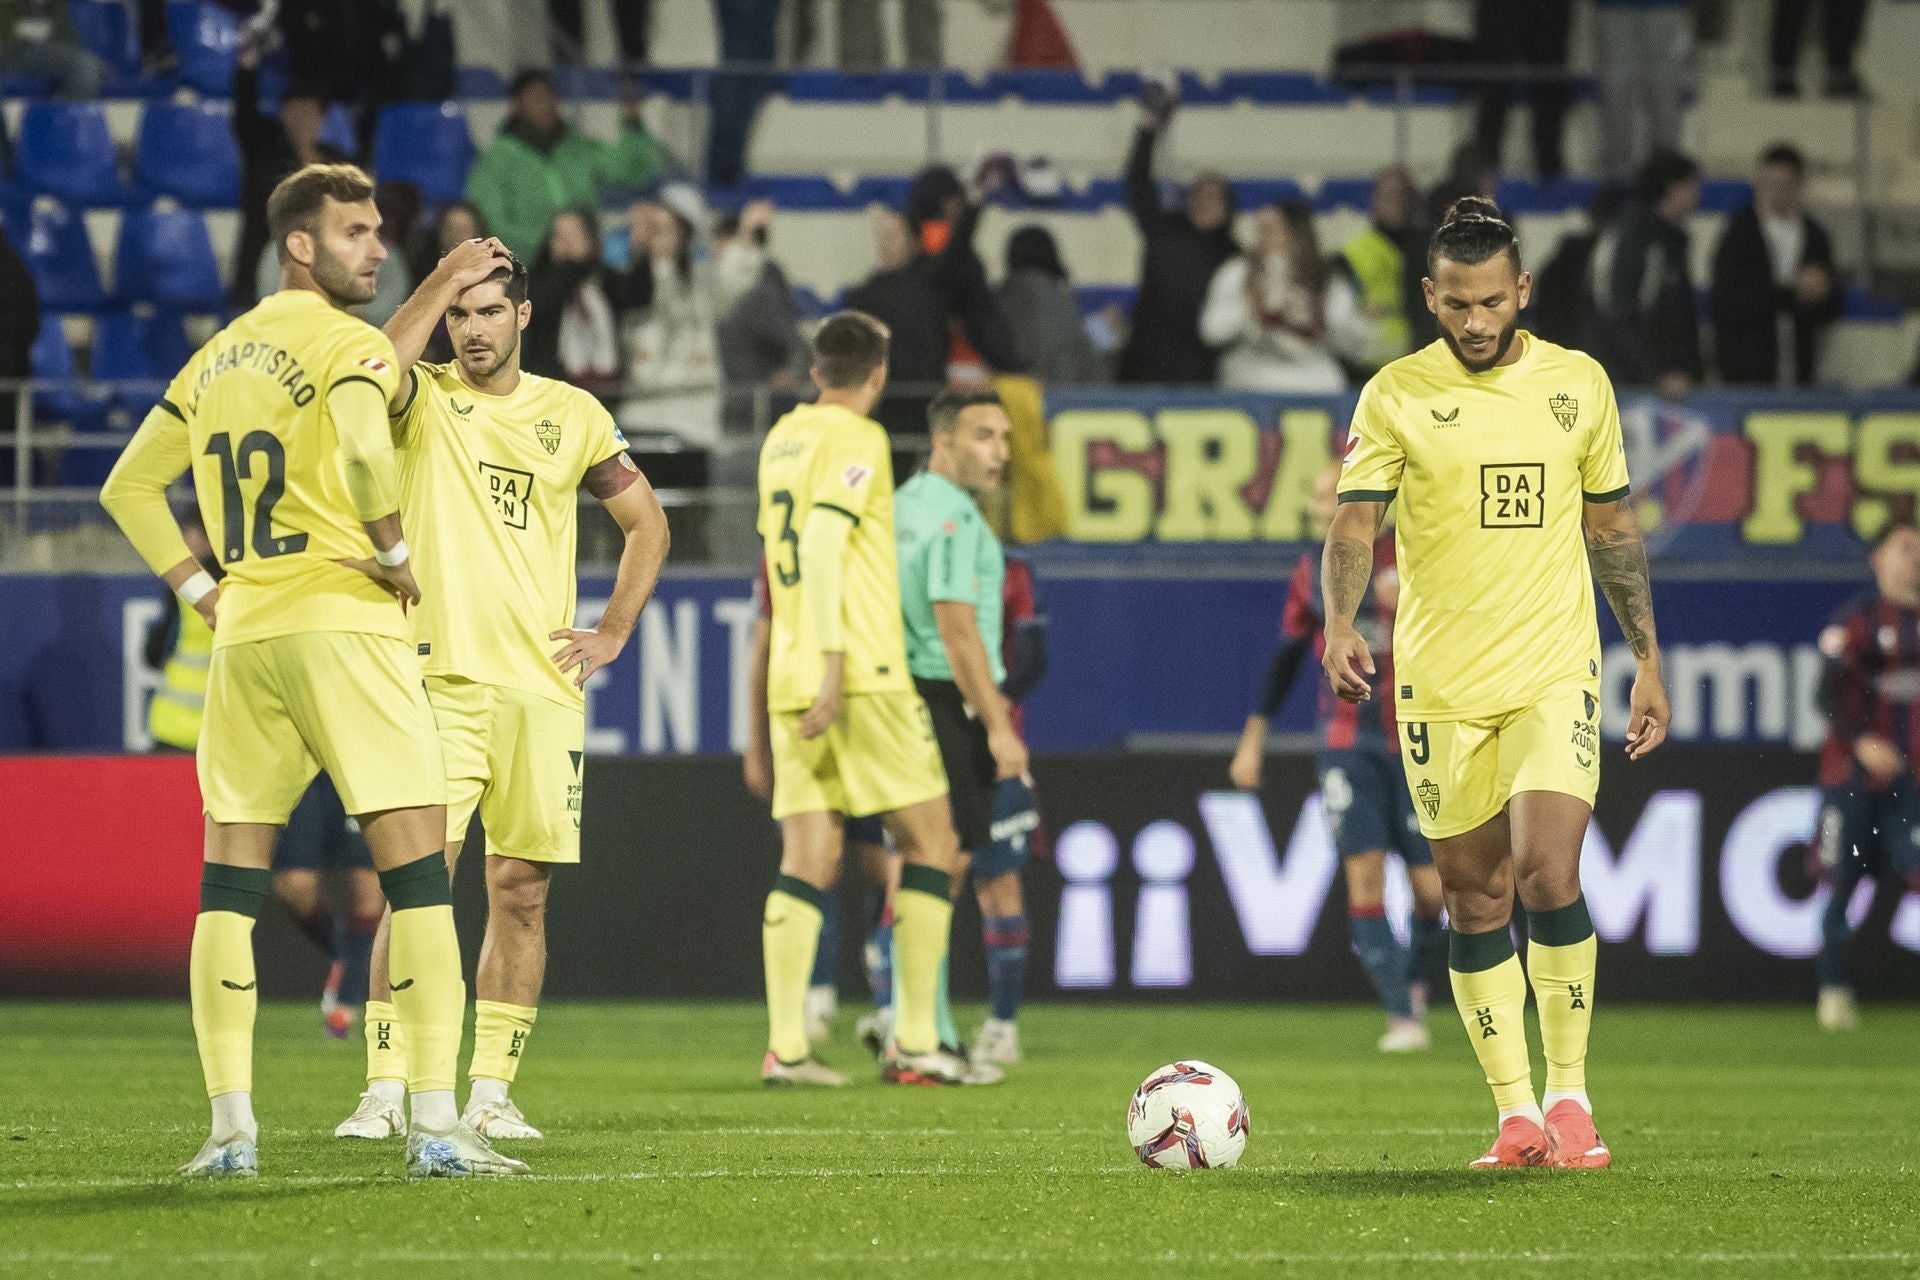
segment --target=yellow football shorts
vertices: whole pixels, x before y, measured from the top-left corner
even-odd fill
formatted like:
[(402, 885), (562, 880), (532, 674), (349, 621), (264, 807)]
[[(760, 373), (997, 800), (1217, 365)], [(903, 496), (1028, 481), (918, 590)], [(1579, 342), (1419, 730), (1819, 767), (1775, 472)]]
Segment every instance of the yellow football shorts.
[(1431, 840), (1457, 836), (1477, 828), (1503, 810), (1511, 796), (1522, 791), (1549, 791), (1574, 796), (1592, 805), (1599, 781), (1599, 709), (1596, 689), (1573, 684), (1551, 692), (1531, 706), (1490, 717), (1456, 721), (1400, 722), (1401, 759), (1421, 830)]
[(802, 711), (773, 712), (769, 721), (774, 775), (773, 818), (799, 813), (830, 811), (846, 815), (868, 815), (895, 812), (947, 794), (948, 785), (928, 711), (918, 692), (910, 691), (845, 695), (838, 721), (817, 739), (803, 740), (798, 732)]
[(350, 632), (311, 632), (219, 647), (212, 654), (196, 767), (205, 811), (216, 822), (283, 825), (319, 769), (327, 771), (349, 815), (442, 804), (446, 795), (440, 744), (412, 644), (392, 637)]
[(427, 676), (426, 687), (446, 764), (449, 842), (465, 840), (472, 815), (478, 807), (489, 854), (550, 863), (579, 863), (583, 788), (585, 708), (571, 707), (547, 698), (509, 688), (440, 676)]

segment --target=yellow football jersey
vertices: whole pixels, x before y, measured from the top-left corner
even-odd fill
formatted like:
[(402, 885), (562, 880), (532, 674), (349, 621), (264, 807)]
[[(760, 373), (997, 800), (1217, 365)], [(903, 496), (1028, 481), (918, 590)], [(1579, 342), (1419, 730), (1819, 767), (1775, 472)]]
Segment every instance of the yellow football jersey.
[(1629, 488), (1617, 406), (1608, 378), (1594, 359), (1521, 332), (1522, 353), (1513, 364), (1474, 374), (1465, 369), (1442, 340), (1388, 365), (1367, 382), (1356, 406), (1339, 486), (1341, 500), (1398, 501), (1396, 524), (1400, 593), (1394, 636), (1397, 713), (1403, 721), (1468, 719), (1529, 706), (1554, 687), (1597, 679), (1599, 654), (1595, 599), (1584, 534), (1583, 503), (1619, 500)]
[(801, 596), (806, 589), (799, 566), (799, 534), (814, 507), (830, 508), (853, 522), (845, 552), (843, 694), (910, 690), (901, 608), (893, 514), (893, 478), (889, 437), (877, 423), (840, 406), (807, 404), (788, 412), (771, 428), (760, 453), (758, 530), (763, 540), (772, 617), (768, 707), (775, 712), (801, 710), (813, 704), (824, 669)]
[(384, 398), (391, 395), (399, 377), (392, 345), (381, 331), (332, 305), (316, 291), (290, 289), (274, 293), (215, 335), (174, 377), (159, 407), (184, 424), (197, 498), (208, 536), (227, 573), (221, 588), (215, 647), (304, 632), (341, 631), (408, 637), (407, 620), (395, 599), (365, 575), (337, 561), (372, 558), (373, 548), (349, 498), (327, 395), (337, 384), (357, 379), (373, 383)]
[(578, 489), (589, 468), (628, 449), (609, 412), (590, 393), (551, 379), (523, 373), (514, 391), (501, 397), (476, 391), (461, 380), (456, 364), (414, 364), (411, 395), (393, 423), (401, 460), (403, 520), (423, 598), (413, 617), (424, 673), (457, 677), (582, 705), (585, 695), (550, 660), (559, 645), (549, 633), (575, 624)]

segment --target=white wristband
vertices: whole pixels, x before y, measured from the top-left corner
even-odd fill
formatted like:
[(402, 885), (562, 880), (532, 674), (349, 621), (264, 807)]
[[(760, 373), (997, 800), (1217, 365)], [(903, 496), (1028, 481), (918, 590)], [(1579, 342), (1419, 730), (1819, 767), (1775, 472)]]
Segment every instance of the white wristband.
[(396, 567), (407, 562), (410, 553), (406, 543), (402, 539), (387, 550), (375, 550), (375, 560), (383, 567)]
[(217, 589), (217, 584), (209, 573), (203, 569), (193, 574), (176, 589), (179, 596), (190, 607), (197, 606), (200, 601)]

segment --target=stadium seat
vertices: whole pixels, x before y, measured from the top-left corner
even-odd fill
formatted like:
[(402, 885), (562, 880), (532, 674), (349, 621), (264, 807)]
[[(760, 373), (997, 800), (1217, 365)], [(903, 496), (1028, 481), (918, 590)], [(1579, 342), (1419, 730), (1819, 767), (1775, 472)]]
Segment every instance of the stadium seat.
[(207, 96), (224, 97), (231, 93), (234, 54), (242, 26), (233, 13), (218, 4), (173, 1), (167, 5), (167, 24), (170, 37), (180, 63), (180, 77), (183, 82)]
[(189, 104), (162, 102), (149, 105), (142, 119), (137, 144), (135, 170), (137, 178), (153, 193), (168, 195), (194, 207), (235, 207), (239, 200), (240, 159), (228, 112), (211, 102)]
[(13, 237), (25, 257), (44, 311), (88, 311), (100, 307), (106, 301), (92, 245), (81, 214), (51, 199), (41, 198), (26, 215), (24, 232)]
[(141, 56), (130, 7), (119, 0), (77, 0), (68, 7), (74, 26), (83, 45), (120, 77), (134, 78), (140, 70)]
[(383, 107), (376, 128), (374, 144), (374, 170), (382, 181), (409, 181), (418, 186), (428, 203), (448, 203), (463, 197), (473, 156), (473, 148), (464, 109), (458, 104), (401, 103)]
[(177, 315), (139, 310), (116, 310), (101, 314), (95, 321), (92, 351), (92, 375), (95, 380), (119, 383), (112, 389), (113, 401), (138, 420), (158, 401), (171, 377), (186, 363), (193, 351)]
[(318, 141), (332, 146), (348, 156), (354, 156), (359, 153), (360, 143), (356, 124), (352, 113), (343, 104), (332, 104), (323, 117), (318, 136)]
[[(110, 395), (81, 391), (76, 385), (38, 390), (34, 396), (37, 417), (43, 420), (67, 423), (77, 430), (96, 430), (104, 426), (112, 404)], [(59, 315), (50, 311), (43, 313), (39, 333), (30, 351), (31, 376), (36, 379), (56, 381), (72, 380), (76, 377), (74, 356)]]
[(131, 210), (122, 218), (116, 251), (115, 296), (124, 303), (149, 303), (182, 311), (202, 313), (219, 311), (224, 306), (224, 292), (205, 222), (196, 210)]
[(31, 192), (53, 194), (77, 206), (109, 206), (127, 203), (132, 193), (119, 175), (116, 155), (103, 105), (97, 102), (35, 101), (27, 105), (20, 121), (15, 169), (19, 182)]

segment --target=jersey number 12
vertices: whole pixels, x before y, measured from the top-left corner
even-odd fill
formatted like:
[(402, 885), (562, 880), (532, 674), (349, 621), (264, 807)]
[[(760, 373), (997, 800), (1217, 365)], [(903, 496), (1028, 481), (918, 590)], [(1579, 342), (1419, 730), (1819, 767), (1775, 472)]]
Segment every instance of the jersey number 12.
[(284, 445), (277, 437), (263, 430), (255, 430), (244, 436), (235, 450), (228, 433), (222, 432), (210, 436), (204, 453), (217, 459), (221, 471), (223, 563), (231, 564), (245, 559), (246, 549), (239, 534), (247, 519), (239, 481), (253, 478), (255, 456), (264, 456), (266, 477), (254, 506), (250, 544), (256, 557), (267, 558), (304, 551), (308, 541), (307, 533), (273, 534), (273, 508), (284, 494), (286, 461)]

